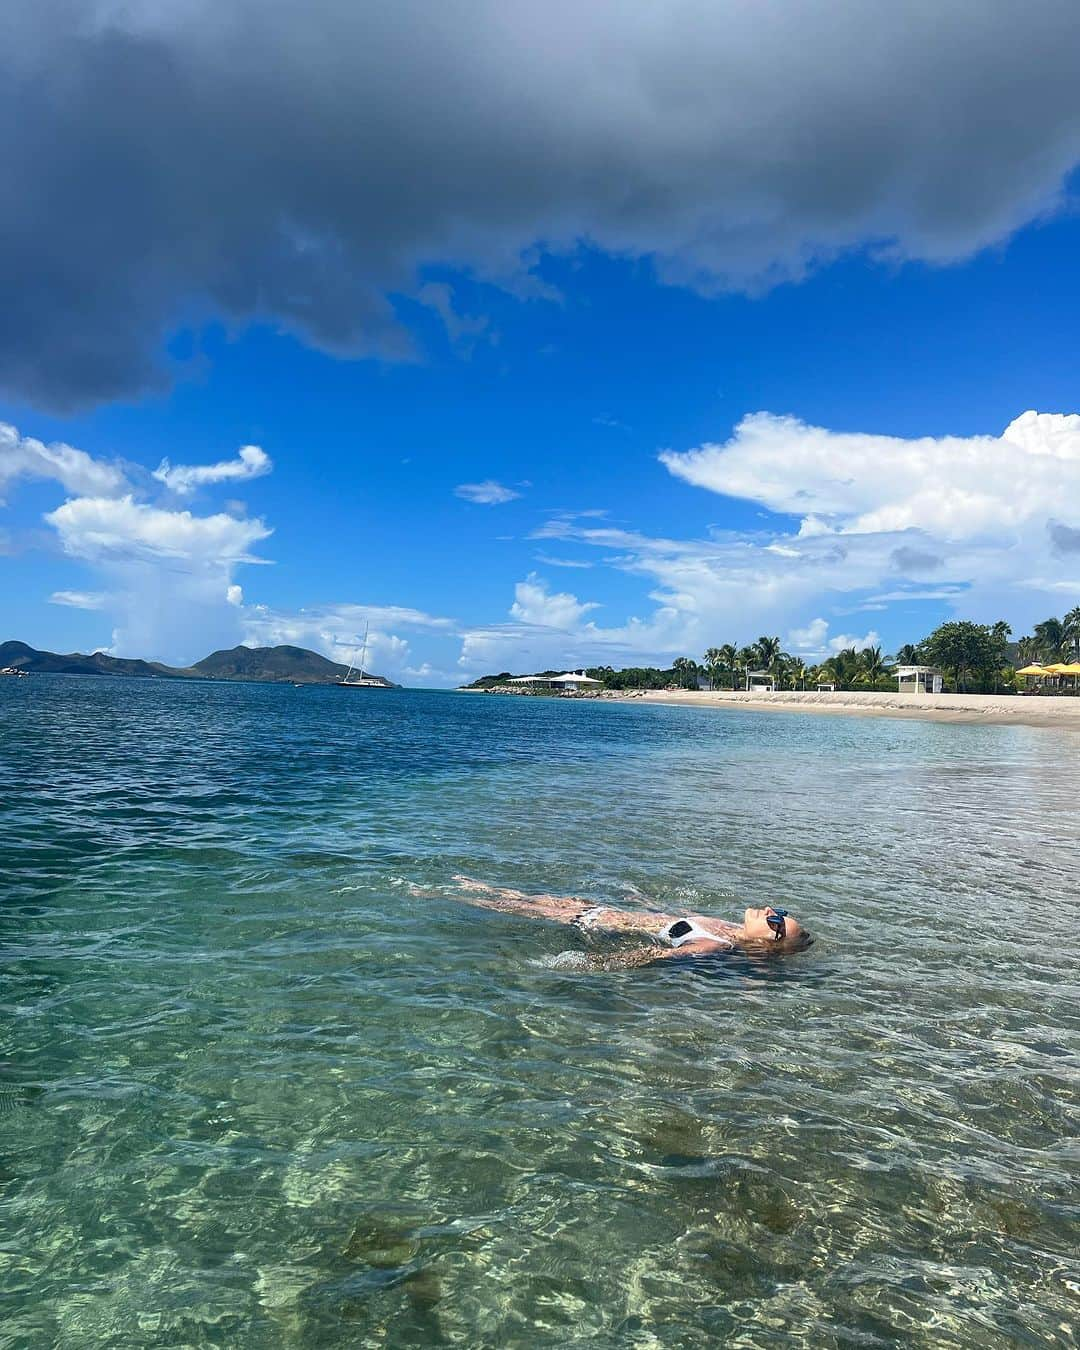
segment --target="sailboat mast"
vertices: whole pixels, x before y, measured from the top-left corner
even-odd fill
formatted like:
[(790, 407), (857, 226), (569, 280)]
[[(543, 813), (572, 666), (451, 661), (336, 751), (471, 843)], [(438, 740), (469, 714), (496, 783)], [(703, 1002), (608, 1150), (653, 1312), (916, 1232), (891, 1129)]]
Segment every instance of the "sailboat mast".
[(354, 654), (351, 660), (345, 677), (337, 681), (339, 687), (374, 689), (393, 687), (376, 677), (370, 680), (366, 674), (366, 658), (369, 641), (369, 622), (366, 622), (358, 666)]

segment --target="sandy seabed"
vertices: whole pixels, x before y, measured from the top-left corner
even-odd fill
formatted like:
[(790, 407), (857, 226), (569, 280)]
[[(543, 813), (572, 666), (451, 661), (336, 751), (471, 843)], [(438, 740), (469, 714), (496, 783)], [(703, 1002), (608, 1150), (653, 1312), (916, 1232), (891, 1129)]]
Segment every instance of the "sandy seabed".
[(765, 693), (734, 691), (610, 691), (598, 697), (687, 706), (740, 708), (755, 711), (796, 712), (890, 717), (976, 724), (1012, 724), (1080, 730), (1080, 697), (1059, 696), (952, 694), (924, 695), (872, 692), (823, 692), (809, 691)]

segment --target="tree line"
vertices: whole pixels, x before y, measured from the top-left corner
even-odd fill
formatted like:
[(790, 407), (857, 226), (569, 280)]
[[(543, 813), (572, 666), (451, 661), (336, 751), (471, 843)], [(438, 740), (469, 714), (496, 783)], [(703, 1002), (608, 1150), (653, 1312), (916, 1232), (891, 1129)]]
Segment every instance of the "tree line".
[[(1012, 629), (1004, 619), (988, 626), (964, 620), (944, 622), (920, 642), (901, 646), (893, 656), (884, 656), (880, 646), (844, 648), (815, 664), (785, 652), (778, 636), (763, 636), (743, 647), (731, 643), (707, 648), (700, 659), (678, 656), (669, 667), (629, 667), (616, 670), (610, 665), (588, 668), (586, 673), (608, 690), (685, 688), (739, 689), (745, 687), (747, 671), (767, 672), (780, 690), (806, 690), (826, 682), (841, 690), (895, 690), (897, 666), (930, 665), (943, 670), (946, 688), (958, 692), (1010, 692), (1020, 687), (1017, 670), (1029, 664), (1080, 661), (1080, 607), (1075, 607), (1061, 618), (1051, 617), (1035, 625), (1032, 632), (1012, 642)], [(511, 679), (510, 671), (479, 678), (472, 687), (495, 687)]]
[(615, 670), (610, 666), (590, 668), (586, 673), (610, 689), (700, 688), (704, 681), (713, 689), (745, 688), (747, 671), (766, 672), (780, 689), (803, 690), (828, 683), (842, 690), (894, 690), (897, 666), (926, 665), (941, 668), (946, 688), (959, 692), (1005, 692), (1019, 688), (1017, 670), (1031, 663), (1080, 662), (1080, 606), (1060, 618), (1051, 617), (1034, 626), (1033, 632), (1013, 642), (1011, 626), (1003, 620), (987, 625), (961, 620), (945, 622), (918, 643), (902, 645), (893, 656), (884, 656), (881, 646), (842, 649), (816, 664), (785, 652), (778, 636), (763, 636), (747, 646), (727, 644), (707, 648), (700, 661), (687, 657), (677, 657), (669, 668), (639, 667)]

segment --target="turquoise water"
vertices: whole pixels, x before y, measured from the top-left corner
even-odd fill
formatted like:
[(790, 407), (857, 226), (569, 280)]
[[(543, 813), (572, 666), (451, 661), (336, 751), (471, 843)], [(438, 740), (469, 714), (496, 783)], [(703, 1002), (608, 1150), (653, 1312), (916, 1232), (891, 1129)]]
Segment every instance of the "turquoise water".
[[(1080, 1314), (1078, 1231), (1077, 736), (1065, 732), (420, 693), (38, 677), (0, 683), (0, 1059), (0, 1347), (635, 1346), (1074, 1345)], [(603, 901), (737, 914), (746, 903), (783, 901), (818, 934), (812, 951), (786, 961), (575, 973), (557, 963), (579, 940), (567, 930), (467, 908), (452, 897), (455, 873)]]

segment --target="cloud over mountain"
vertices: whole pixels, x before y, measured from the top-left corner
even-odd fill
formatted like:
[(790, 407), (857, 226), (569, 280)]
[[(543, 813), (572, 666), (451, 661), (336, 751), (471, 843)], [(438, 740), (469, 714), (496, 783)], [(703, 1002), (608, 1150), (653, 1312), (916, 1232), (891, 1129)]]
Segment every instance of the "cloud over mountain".
[[(201, 647), (234, 646), (242, 632), (242, 615), (235, 602), (234, 570), (241, 564), (258, 562), (251, 549), (272, 532), (261, 520), (234, 517), (223, 512), (201, 517), (186, 511), (172, 511), (136, 501), (130, 494), (119, 498), (80, 497), (69, 500), (45, 516), (68, 555), (89, 565), (108, 585), (108, 593), (95, 608), (107, 608), (115, 623), (112, 648), (114, 654), (159, 656), (181, 664), (198, 657)], [(59, 603), (75, 604), (71, 592), (59, 592), (68, 598)]]
[[(0, 139), (0, 171), (12, 186), (0, 205), (5, 303), (0, 311), (0, 389), (60, 409), (128, 395), (163, 381), (162, 339), (177, 326), (219, 316), (231, 324), (269, 321), (330, 352), (406, 356), (412, 347), (390, 297), (409, 293), (432, 309), (424, 268), (434, 262), (521, 289), (537, 249), (568, 252), (584, 241), (618, 255), (653, 259), (662, 279), (705, 289), (770, 286), (854, 246), (890, 257), (951, 261), (997, 241), (1056, 206), (1080, 153), (1080, 102), (1075, 75), (1080, 9), (1070, 0), (930, 3), (914, 0), (875, 8), (871, 23), (860, 0), (776, 0), (765, 8), (729, 0), (599, 0), (586, 6), (555, 0), (541, 7), (518, 0), (268, 3), (256, 0), (42, 0), (0, 14), (0, 117), (20, 133)], [(456, 315), (451, 293), (435, 309)]]

